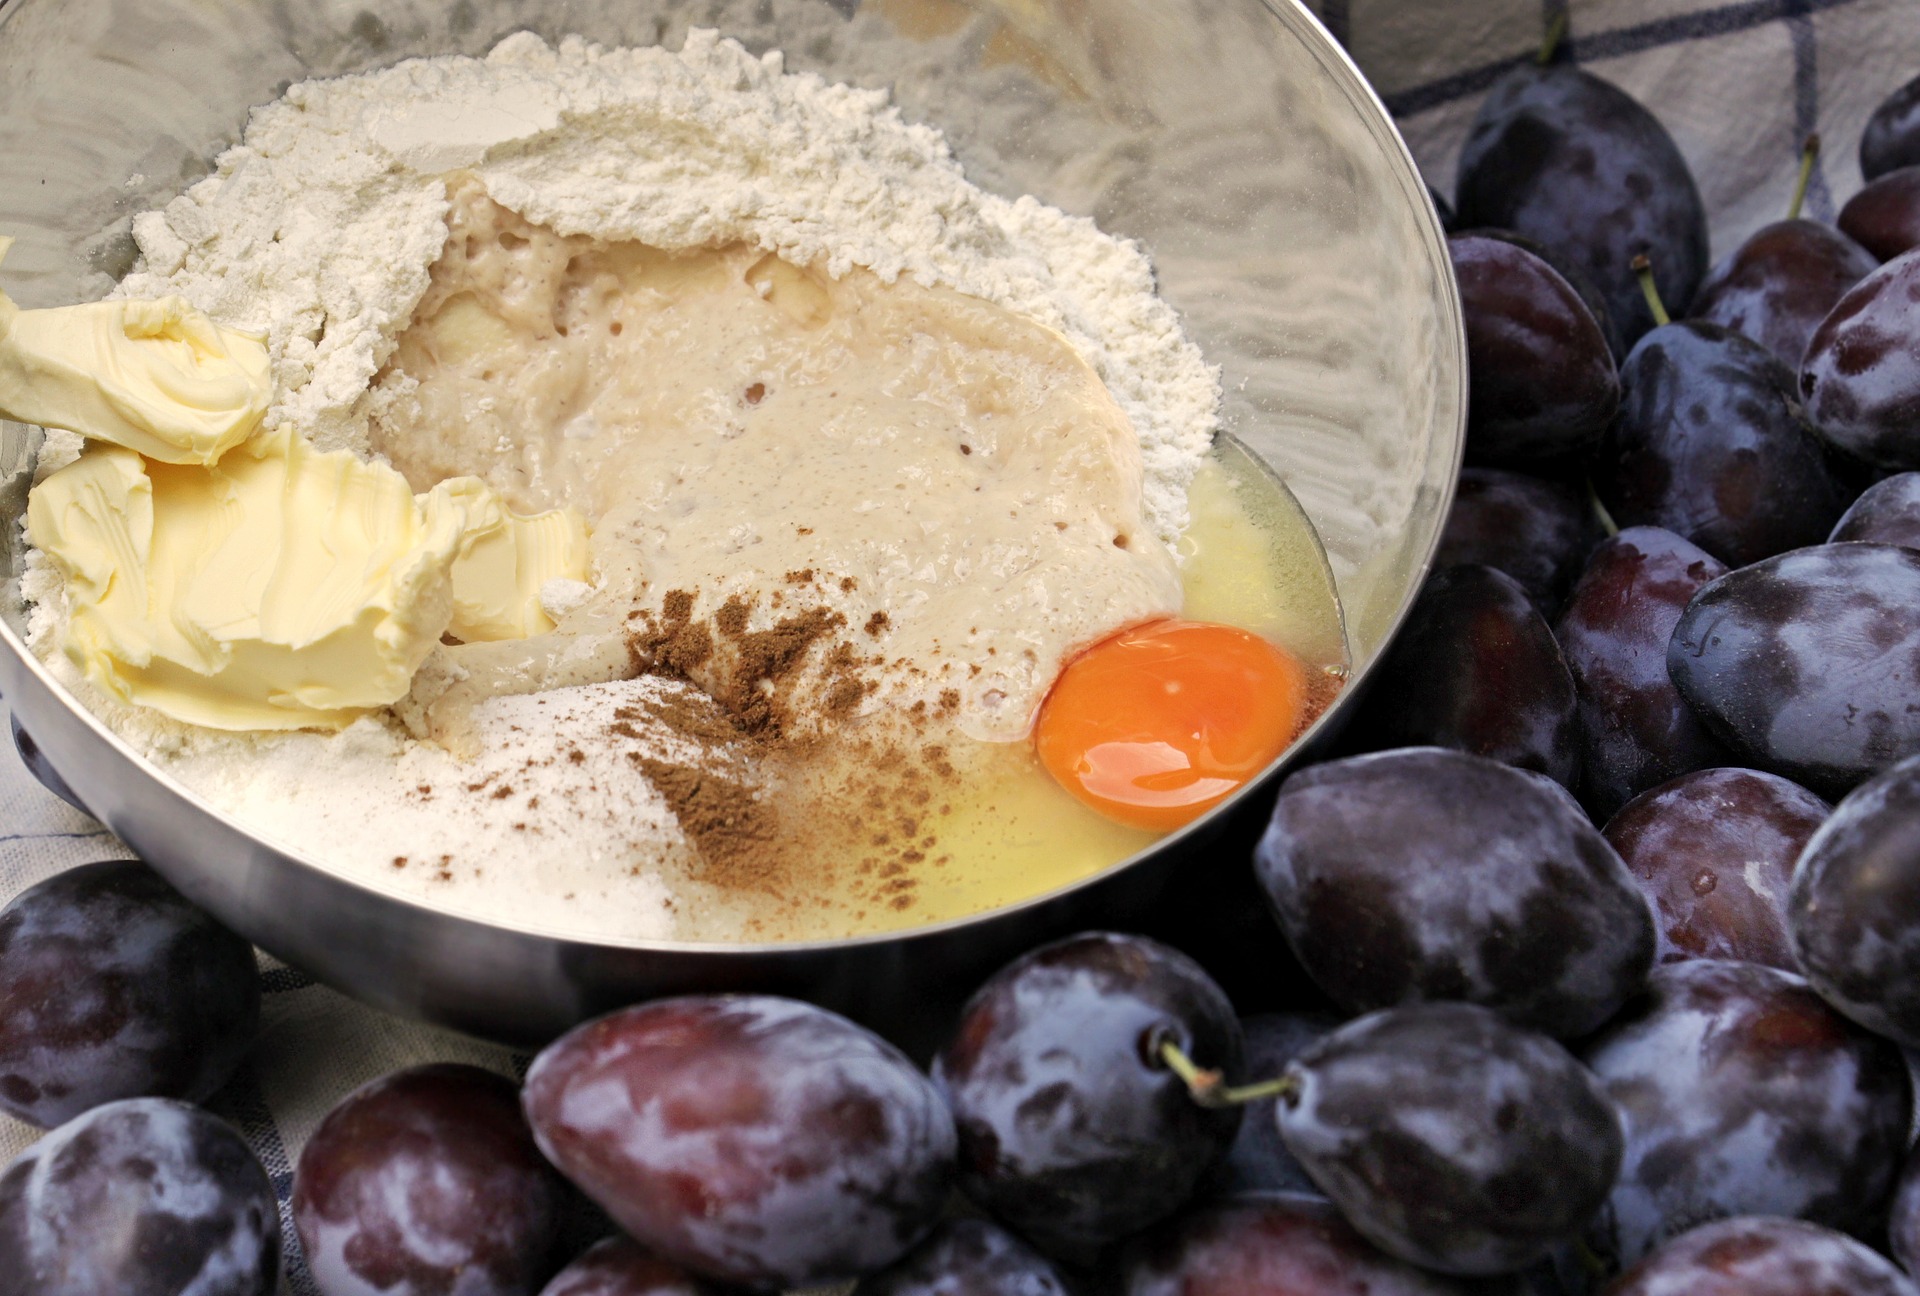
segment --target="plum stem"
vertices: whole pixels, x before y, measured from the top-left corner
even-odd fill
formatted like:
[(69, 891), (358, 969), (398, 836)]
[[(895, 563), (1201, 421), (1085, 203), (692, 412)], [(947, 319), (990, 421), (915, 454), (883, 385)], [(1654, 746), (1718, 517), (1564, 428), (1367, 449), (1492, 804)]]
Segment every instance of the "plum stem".
[(1597, 1282), (1605, 1279), (1613, 1269), (1596, 1252), (1590, 1243), (1584, 1238), (1576, 1238), (1571, 1248), (1574, 1259), (1592, 1280)]
[(1199, 1067), (1173, 1039), (1161, 1039), (1157, 1053), (1163, 1064), (1185, 1083), (1192, 1098), (1198, 1105), (1208, 1108), (1226, 1108), (1244, 1105), (1268, 1098), (1288, 1097), (1298, 1093), (1298, 1080), (1284, 1076), (1275, 1079), (1242, 1086), (1227, 1086), (1221, 1071)]
[(1645, 254), (1639, 254), (1632, 260), (1631, 267), (1638, 280), (1651, 312), (1658, 325), (1665, 326), (1673, 321), (1662, 300), (1654, 278), (1650, 260)]
[(1605, 534), (1610, 538), (1617, 537), (1620, 532), (1620, 528), (1600, 498), (1592, 477), (1588, 475), (1585, 482), (1588, 501), (1590, 509), (1599, 522)]
[(1536, 56), (1537, 66), (1546, 67), (1551, 65), (1570, 27), (1570, 11), (1564, 9), (1554, 17), (1548, 28)]
[(1807, 138), (1802, 148), (1798, 178), (1787, 217), (1788, 221), (1799, 220), (1815, 166), (1820, 153), (1821, 141), (1818, 133), (1812, 133)]

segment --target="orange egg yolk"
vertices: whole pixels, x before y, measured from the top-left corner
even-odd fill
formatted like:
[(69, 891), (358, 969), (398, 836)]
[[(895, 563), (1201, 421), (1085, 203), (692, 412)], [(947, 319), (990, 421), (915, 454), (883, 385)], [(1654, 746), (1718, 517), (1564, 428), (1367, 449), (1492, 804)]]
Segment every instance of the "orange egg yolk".
[(1142, 624), (1095, 644), (1067, 663), (1039, 710), (1034, 739), (1039, 760), (1061, 785), (1089, 806), (1119, 822), (1155, 831), (1169, 831), (1191, 821), (1253, 778), (1287, 747), (1299, 730), (1308, 705), (1308, 670), (1297, 658), (1251, 632), (1219, 624), (1172, 620)]

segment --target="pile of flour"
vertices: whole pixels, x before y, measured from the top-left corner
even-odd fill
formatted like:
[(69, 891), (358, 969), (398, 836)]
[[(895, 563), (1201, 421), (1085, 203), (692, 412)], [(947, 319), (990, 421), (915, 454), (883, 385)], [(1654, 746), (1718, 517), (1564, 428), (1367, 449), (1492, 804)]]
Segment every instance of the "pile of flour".
[(557, 232), (673, 249), (743, 242), (837, 277), (858, 265), (890, 282), (902, 275), (983, 298), (1059, 331), (1094, 368), (1138, 431), (1144, 460), (1147, 521), (1170, 547), (1186, 526), (1185, 490), (1215, 431), (1219, 381), (1155, 291), (1151, 266), (1139, 247), (1028, 197), (1009, 201), (970, 184), (937, 130), (904, 122), (882, 93), (784, 73), (779, 53), (757, 57), (711, 30), (693, 29), (677, 54), (661, 48), (606, 50), (571, 37), (555, 48), (527, 33), (507, 37), (485, 58), (416, 59), (376, 73), (299, 84), (252, 116), (241, 144), (220, 156), (215, 173), (132, 227), (143, 261), (115, 293), (139, 298), (178, 292), (225, 324), (268, 333), (277, 392), (268, 422), (286, 419), (324, 448), (366, 449), (369, 385), (422, 296), (445, 237), (445, 174), (471, 169), (496, 201)]
[[(509, 36), (486, 57), (414, 60), (374, 73), (301, 83), (252, 115), (241, 142), (218, 157), (214, 174), (132, 224), (141, 259), (114, 296), (182, 295), (223, 323), (267, 334), (276, 385), (268, 425), (286, 421), (321, 446), (367, 453), (369, 417), (387, 393), (370, 387), (422, 297), (446, 237), (446, 174), (471, 170), (497, 201), (559, 232), (673, 248), (744, 242), (837, 277), (856, 267), (979, 296), (1057, 330), (1100, 375), (1141, 438), (1146, 520), (1170, 546), (1187, 526), (1185, 493), (1218, 425), (1219, 381), (1155, 291), (1151, 266), (1139, 247), (1028, 197), (1009, 201), (969, 184), (938, 131), (905, 122), (883, 94), (783, 72), (779, 53), (758, 57), (712, 31), (694, 29), (678, 52)], [(271, 841), (371, 883), (478, 917), (587, 935), (723, 937), (709, 905), (699, 933), (687, 931), (686, 840), (658, 792), (633, 776), (607, 721), (659, 682), (640, 680), (482, 704), (487, 753), (469, 765), (406, 737), (387, 715), (366, 718), (342, 734), (230, 735), (195, 729), (111, 701), (85, 685), (54, 647), (64, 601), (58, 574), (36, 553), (25, 577), (34, 647), (99, 714), (183, 784)], [(43, 474), (77, 454), (78, 439), (52, 433), (40, 460)]]

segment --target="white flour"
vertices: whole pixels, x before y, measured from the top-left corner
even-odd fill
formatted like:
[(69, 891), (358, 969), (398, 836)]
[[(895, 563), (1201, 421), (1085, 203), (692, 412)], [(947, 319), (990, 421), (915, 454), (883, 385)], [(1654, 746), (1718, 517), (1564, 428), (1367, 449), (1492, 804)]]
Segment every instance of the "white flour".
[[(780, 55), (757, 57), (710, 31), (693, 30), (678, 53), (509, 36), (484, 59), (417, 59), (377, 73), (302, 83), (252, 115), (241, 143), (220, 156), (213, 174), (132, 227), (143, 258), (114, 296), (182, 295), (223, 322), (268, 333), (277, 393), (268, 422), (286, 420), (323, 447), (367, 451), (372, 381), (412, 316), (446, 235), (445, 171), (473, 170), (498, 201), (560, 232), (671, 248), (744, 242), (837, 276), (856, 266), (980, 296), (1055, 329), (1095, 368), (1141, 437), (1147, 521), (1170, 545), (1187, 526), (1185, 491), (1216, 430), (1220, 382), (1155, 293), (1152, 270), (1140, 248), (1030, 198), (1007, 200), (968, 183), (938, 131), (904, 122), (883, 94), (782, 72)], [(712, 907), (685, 887), (683, 838), (660, 796), (632, 776), (623, 745), (608, 738), (608, 715), (660, 682), (644, 680), (493, 701), (482, 708), (486, 752), (469, 765), (406, 738), (385, 718), (366, 719), (345, 733), (259, 739), (192, 730), (98, 697), (51, 648), (62, 605), (57, 575), (34, 554), (26, 578), (35, 646), (98, 713), (195, 792), (278, 843), (377, 885), (480, 917), (578, 934), (672, 937), (688, 902)], [(44, 473), (70, 457), (78, 441), (54, 433), (40, 462)], [(729, 917), (704, 911), (701, 935), (723, 934)]]
[(1155, 293), (1150, 264), (1138, 247), (1027, 197), (1009, 201), (968, 183), (937, 130), (904, 122), (881, 94), (782, 73), (779, 54), (757, 58), (709, 30), (694, 30), (682, 49), (603, 50), (571, 38), (555, 49), (527, 33), (506, 38), (486, 59), (417, 59), (374, 74), (302, 83), (253, 115), (241, 144), (220, 157), (215, 173), (133, 227), (144, 261), (115, 295), (181, 294), (226, 324), (268, 331), (277, 387), (269, 422), (287, 418), (325, 448), (366, 448), (367, 387), (421, 297), (445, 236), (444, 172), (471, 168), (497, 201), (558, 232), (674, 248), (744, 242), (838, 277), (854, 266), (977, 295), (1060, 331), (1095, 368), (1141, 435), (1148, 521), (1169, 546), (1185, 527), (1185, 490), (1214, 433), (1219, 381)]

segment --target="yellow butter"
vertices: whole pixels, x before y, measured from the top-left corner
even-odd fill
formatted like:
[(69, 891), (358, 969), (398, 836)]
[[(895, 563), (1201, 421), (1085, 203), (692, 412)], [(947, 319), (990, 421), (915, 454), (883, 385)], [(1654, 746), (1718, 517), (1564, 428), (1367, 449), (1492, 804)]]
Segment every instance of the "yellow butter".
[[(272, 393), (268, 351), (261, 338), (220, 326), (180, 297), (102, 302), (38, 310), (22, 310), (0, 292), (0, 415), (23, 422), (68, 430), (173, 464), (209, 464), (246, 439), (262, 421)], [(12, 241), (0, 237), (0, 258)]]
[(322, 453), (284, 429), (254, 439), (210, 467), (150, 463), (124, 449), (98, 444), (35, 487), (29, 500), (29, 536), (67, 575), (69, 610), (61, 647), (89, 679), (114, 696), (191, 723), (224, 730), (337, 728), (406, 694), (415, 671), (453, 620), (452, 569), (466, 530), (466, 510), (449, 500), (414, 496), (399, 473), (344, 452)]
[(464, 511), (466, 521), (460, 549), (452, 571), (454, 612), (448, 633), (465, 643), (524, 638), (552, 631), (554, 624), (539, 602), (540, 587), (554, 579), (585, 580), (589, 567), (588, 535), (584, 519), (576, 509), (559, 509), (524, 517), (508, 510), (493, 489), (477, 477), (459, 477), (439, 484), (427, 497)]

